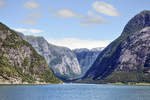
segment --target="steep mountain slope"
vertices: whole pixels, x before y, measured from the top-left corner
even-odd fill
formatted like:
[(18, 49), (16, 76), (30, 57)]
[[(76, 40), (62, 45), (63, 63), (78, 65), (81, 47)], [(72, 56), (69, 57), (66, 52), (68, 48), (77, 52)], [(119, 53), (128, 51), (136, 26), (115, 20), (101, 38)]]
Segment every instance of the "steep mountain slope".
[(142, 11), (142, 12), (138, 14), (130, 20), (126, 26), (125, 27), (120, 37), (118, 38), (114, 41), (107, 47), (102, 51), (92, 66), (83, 78), (87, 78), (96, 80), (105, 79), (105, 82), (150, 82), (150, 64), (149, 60), (150, 50), (150, 27), (149, 29), (150, 23), (150, 11)]
[(1, 23), (0, 24), (0, 83), (7, 83), (20, 84), (24, 82), (29, 83), (37, 83), (41, 82), (50, 83), (59, 83), (62, 81), (60, 81), (54, 76), (43, 57), (40, 56), (29, 43), (25, 41), (12, 30), (8, 28), (8, 27)]
[(21, 36), (32, 45), (39, 54), (44, 57), (47, 63), (53, 71), (56, 76), (64, 81), (72, 80), (80, 77), (81, 73), (81, 70), (77, 59), (73, 52), (69, 49), (68, 48), (56, 46), (49, 43), (42, 37), (26, 36), (25, 36), (22, 34), (19, 35)]
[(83, 76), (87, 71), (90, 67), (91, 67), (93, 63), (96, 59), (99, 54), (103, 49), (104, 48), (97, 48), (89, 49), (91, 50), (84, 48), (80, 48), (82, 49), (74, 49), (73, 51), (77, 58), (79, 62), (82, 74)]

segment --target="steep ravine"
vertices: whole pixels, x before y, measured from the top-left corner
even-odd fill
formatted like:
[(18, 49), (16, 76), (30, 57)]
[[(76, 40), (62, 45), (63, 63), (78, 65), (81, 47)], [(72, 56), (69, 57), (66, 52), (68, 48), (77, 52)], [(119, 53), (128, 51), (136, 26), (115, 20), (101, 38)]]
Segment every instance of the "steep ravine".
[(104, 48), (102, 47), (98, 48), (88, 49), (85, 48), (75, 49), (73, 51), (77, 58), (80, 65), (81, 70), (82, 74), (81, 76), (83, 76), (92, 65), (96, 59), (97, 57)]
[(74, 53), (69, 49), (65, 47), (56, 46), (47, 42), (43, 37), (27, 36), (22, 35), (24, 34), (19, 33), (17, 33), (21, 36), (32, 45), (39, 54), (44, 57), (47, 63), (53, 71), (55, 75), (59, 78), (64, 81), (70, 81), (75, 79), (81, 77), (81, 71), (80, 66), (76, 57)]

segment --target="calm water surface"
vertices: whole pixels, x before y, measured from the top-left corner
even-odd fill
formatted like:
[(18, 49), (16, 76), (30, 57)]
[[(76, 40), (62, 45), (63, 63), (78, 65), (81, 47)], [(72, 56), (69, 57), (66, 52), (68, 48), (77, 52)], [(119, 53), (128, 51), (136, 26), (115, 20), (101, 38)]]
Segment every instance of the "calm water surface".
[(150, 86), (126, 86), (108, 85), (95, 85), (77, 84), (67, 84), (65, 85), (16, 85), (14, 86), (0, 85), (0, 100), (150, 100)]

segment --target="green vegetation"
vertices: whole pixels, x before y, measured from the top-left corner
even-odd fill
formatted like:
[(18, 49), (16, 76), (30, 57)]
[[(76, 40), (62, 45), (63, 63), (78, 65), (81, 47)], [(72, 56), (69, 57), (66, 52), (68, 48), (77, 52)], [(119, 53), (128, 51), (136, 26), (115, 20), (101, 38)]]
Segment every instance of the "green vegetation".
[(137, 83), (134, 85), (141, 85), (139, 86), (143, 85), (142, 86), (150, 85), (150, 83)]
[[(25, 41), (15, 33), (16, 32), (10, 29), (6, 26), (1, 23), (0, 24), (0, 31), (2, 31), (4, 36), (6, 37), (6, 38), (2, 40), (0, 36), (0, 43), (1, 41), (2, 45), (0, 45), (0, 76), (4, 78), (6, 80), (11, 81), (15, 79), (18, 80), (18, 79), (23, 82), (34, 83), (38, 81), (38, 82), (55, 83), (61, 83), (61, 81), (52, 74), (54, 73), (50, 70), (43, 57), (39, 55), (29, 43)], [(14, 59), (16, 58), (20, 58), (18, 60)], [(28, 57), (26, 56), (27, 54), (28, 56)]]
[(22, 69), (23, 70), (24, 69), (17, 67), (19, 68), (12, 66), (10, 62), (7, 61), (9, 61), (6, 57), (2, 57), (1, 55), (0, 59), (1, 63), (0, 61), (0, 76), (1, 76), (6, 79), (9, 80), (11, 78), (16, 78), (21, 77), (22, 78), (22, 82), (27, 82), (32, 83), (36, 80), (34, 79), (33, 79), (32, 75), (27, 74), (23, 73)]
[(29, 62), (29, 58), (27, 57), (26, 57), (23, 62), (22, 65), (22, 66), (26, 67), (24, 66), (28, 66)]
[(126, 83), (117, 82), (119, 83), (109, 83), (107, 84), (114, 85), (130, 85), (143, 86), (150, 86), (150, 83), (135, 83), (129, 82), (125, 84)]
[(117, 71), (115, 72), (114, 72), (104, 80), (103, 81), (107, 83), (116, 83), (120, 82), (125, 84), (130, 83), (150, 83), (150, 75), (136, 72), (137, 71), (133, 72), (125, 72)]

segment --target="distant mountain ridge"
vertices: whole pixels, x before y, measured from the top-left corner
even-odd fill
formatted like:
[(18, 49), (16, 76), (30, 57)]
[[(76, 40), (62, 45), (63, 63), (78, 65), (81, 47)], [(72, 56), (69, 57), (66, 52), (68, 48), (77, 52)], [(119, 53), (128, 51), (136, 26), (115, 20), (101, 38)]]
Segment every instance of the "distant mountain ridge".
[(82, 74), (82, 77), (92, 65), (101, 51), (105, 48), (101, 47), (98, 47), (100, 48), (87, 49), (87, 48), (74, 49), (73, 51), (77, 58), (79, 62)]
[(27, 36), (23, 35), (22, 33), (18, 33), (18, 34), (31, 44), (36, 50), (37, 52), (45, 58), (47, 62), (51, 67), (56, 76), (64, 81), (69, 81), (77, 79), (82, 77), (91, 66), (100, 52), (104, 49), (103, 47), (99, 48), (87, 49), (85, 48), (75, 49), (71, 51), (71, 50), (65, 47), (56, 46), (47, 42), (43, 37)]
[(108, 82), (125, 82), (123, 83), (130, 82), (146, 82), (150, 83), (150, 62), (149, 58), (150, 52), (150, 26), (150, 11), (146, 10), (138, 14), (130, 20), (126, 26), (125, 27), (120, 37), (118, 38), (114, 41), (101, 52), (92, 66), (87, 72), (83, 78), (84, 79), (90, 79), (94, 80), (91, 82), (98, 82), (98, 83), (103, 81), (107, 83)]
[(80, 74), (81, 76), (81, 70), (77, 59), (73, 52), (69, 49), (65, 47), (56, 46), (47, 42), (43, 37), (27, 36), (24, 35), (20, 33), (18, 33), (18, 34), (31, 44), (40, 55), (44, 57), (47, 62), (47, 65), (48, 63), (50, 67), (53, 71), (55, 75), (59, 78), (64, 81), (68, 81), (81, 77)]

